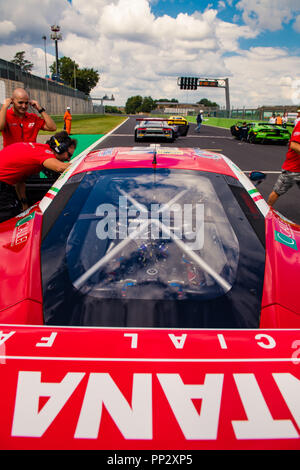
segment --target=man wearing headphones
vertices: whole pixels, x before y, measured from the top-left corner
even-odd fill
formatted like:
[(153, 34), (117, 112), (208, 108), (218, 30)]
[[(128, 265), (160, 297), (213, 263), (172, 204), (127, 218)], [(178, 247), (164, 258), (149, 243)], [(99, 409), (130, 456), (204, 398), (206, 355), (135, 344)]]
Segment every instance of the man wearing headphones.
[[(33, 142), (25, 143), (26, 142), (12, 144), (4, 148), (0, 153), (0, 223), (16, 215), (22, 211), (28, 208), (28, 202), (26, 198), (26, 187), (25, 182), (28, 177), (39, 172), (45, 168), (60, 173), (66, 170), (70, 164), (69, 162), (72, 156), (77, 144), (76, 140), (69, 137), (66, 131), (62, 131), (51, 137), (46, 144), (32, 143)], [(15, 185), (18, 185), (18, 196), (15, 189)]]

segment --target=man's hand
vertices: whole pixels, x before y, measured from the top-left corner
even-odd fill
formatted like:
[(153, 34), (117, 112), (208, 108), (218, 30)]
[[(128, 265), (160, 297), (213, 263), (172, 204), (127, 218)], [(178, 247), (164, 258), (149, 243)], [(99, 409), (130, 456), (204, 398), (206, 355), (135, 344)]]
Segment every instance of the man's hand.
[(12, 98), (6, 98), (3, 103), (3, 105), (7, 110), (9, 107), (13, 102)]
[(39, 103), (37, 103), (39, 102), (35, 100), (31, 100), (30, 103), (31, 106), (37, 110), (42, 108), (41, 107)]
[(72, 163), (62, 162), (55, 158), (49, 158), (43, 162), (43, 165), (44, 167), (59, 173), (61, 173), (67, 169), (71, 164)]
[[(56, 130), (56, 125), (51, 117), (44, 111), (42, 115), (42, 119), (43, 118), (45, 122), (42, 128), (43, 130), (51, 132), (55, 132)], [(30, 105), (38, 111), (43, 108), (42, 107), (37, 100), (31, 100), (30, 103)]]

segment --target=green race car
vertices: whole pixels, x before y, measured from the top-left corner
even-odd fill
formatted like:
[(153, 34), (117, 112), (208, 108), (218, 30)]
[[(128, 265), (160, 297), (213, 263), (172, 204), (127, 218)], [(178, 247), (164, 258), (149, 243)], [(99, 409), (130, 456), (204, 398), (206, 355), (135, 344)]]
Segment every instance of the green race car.
[(290, 132), (285, 128), (279, 125), (262, 122), (253, 122), (248, 124), (249, 127), (248, 132), (248, 141), (251, 143), (264, 143), (270, 141), (278, 142), (284, 144), (288, 144), (290, 137)]

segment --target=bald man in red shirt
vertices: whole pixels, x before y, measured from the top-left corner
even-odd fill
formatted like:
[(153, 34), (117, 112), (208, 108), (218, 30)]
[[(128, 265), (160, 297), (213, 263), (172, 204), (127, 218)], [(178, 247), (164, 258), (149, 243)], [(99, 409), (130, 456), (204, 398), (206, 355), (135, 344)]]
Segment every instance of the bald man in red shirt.
[[(68, 163), (71, 158), (76, 147), (76, 140), (70, 138), (67, 133), (64, 131), (54, 135), (46, 144), (32, 143), (15, 143), (4, 148), (0, 153), (0, 223), (16, 215), (29, 207), (26, 197), (26, 189), (25, 182), (28, 176), (35, 174), (45, 168), (61, 173), (67, 169), (70, 163)], [(19, 185), (18, 196), (15, 187), (16, 185)]]
[[(47, 131), (54, 132), (56, 131), (56, 126), (51, 117), (47, 114), (45, 109), (41, 107), (38, 101), (32, 100), (30, 101), (27, 92), (22, 88), (16, 88), (13, 92), (12, 97), (5, 100), (0, 111), (0, 130), (3, 136), (3, 147), (18, 142), (35, 142), (40, 129)], [(38, 111), (41, 117), (34, 113), (29, 113), (27, 112), (29, 105)]]

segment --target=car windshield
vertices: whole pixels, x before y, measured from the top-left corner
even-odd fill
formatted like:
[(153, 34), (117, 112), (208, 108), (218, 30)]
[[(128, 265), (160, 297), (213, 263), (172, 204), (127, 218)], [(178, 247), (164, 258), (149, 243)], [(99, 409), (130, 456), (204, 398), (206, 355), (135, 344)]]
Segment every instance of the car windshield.
[(50, 212), (51, 224), (44, 232), (41, 255), (45, 322), (49, 324), (71, 325), (181, 327), (258, 327), (264, 267), (264, 249), (249, 220), (260, 217), (251, 199), (236, 180), (214, 174), (175, 170), (133, 170), (99, 171), (78, 175), (67, 183), (54, 201)]

